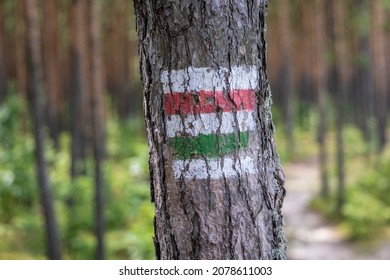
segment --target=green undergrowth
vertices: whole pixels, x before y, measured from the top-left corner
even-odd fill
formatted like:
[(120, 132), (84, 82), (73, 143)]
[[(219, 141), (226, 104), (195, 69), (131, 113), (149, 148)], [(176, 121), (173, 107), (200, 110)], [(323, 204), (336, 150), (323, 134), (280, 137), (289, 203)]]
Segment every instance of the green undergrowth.
[(346, 225), (352, 238), (363, 238), (376, 235), (380, 233), (380, 230), (390, 223), (390, 157), (388, 154), (384, 154), (377, 162), (373, 164), (371, 168), (366, 167), (364, 171), (361, 172), (354, 184), (347, 189), (347, 201), (343, 208), (343, 221)]
[(292, 135), (292, 141), (287, 138), (285, 125), (283, 124), (280, 111), (276, 106), (273, 106), (272, 112), (272, 116), (275, 129), (275, 141), (276, 149), (282, 163), (293, 162), (300, 162), (305, 161), (314, 157), (317, 155), (317, 146), (315, 133), (317, 124), (317, 116), (316, 112), (308, 107), (304, 114), (298, 114), (294, 123), (294, 129)]
[[(111, 114), (107, 124), (107, 159), (104, 164), (104, 174), (106, 189), (106, 243), (107, 259), (154, 259), (154, 251), (152, 239), (153, 231), (153, 205), (150, 201), (148, 166), (148, 150), (143, 128), (143, 120), (139, 118), (121, 122)], [(27, 112), (26, 107), (13, 93), (0, 107), (0, 259), (45, 259), (45, 238), (43, 217), (40, 206), (38, 188), (35, 172), (34, 143), (28, 118), (19, 118)], [(52, 190), (54, 195), (55, 208), (60, 232), (64, 259), (93, 259), (95, 255), (94, 218), (94, 195), (93, 162), (88, 158), (86, 165), (86, 172), (72, 181), (69, 176), (70, 156), (70, 135), (62, 132), (58, 151), (49, 140), (45, 144), (45, 151)]]
[[(336, 213), (336, 171), (334, 167), (330, 170), (330, 180), (332, 188), (331, 195), (327, 198), (317, 197), (311, 202), (311, 207), (321, 213), (329, 219), (339, 224), (350, 238), (356, 240), (360, 240), (380, 237), (383, 229), (390, 225), (390, 148), (387, 148), (380, 156), (374, 154), (362, 139), (360, 133), (355, 129), (351, 128), (347, 128), (344, 133), (345, 147), (346, 171), (346, 201), (342, 208), (341, 213)], [(329, 159), (335, 160), (335, 152)]]

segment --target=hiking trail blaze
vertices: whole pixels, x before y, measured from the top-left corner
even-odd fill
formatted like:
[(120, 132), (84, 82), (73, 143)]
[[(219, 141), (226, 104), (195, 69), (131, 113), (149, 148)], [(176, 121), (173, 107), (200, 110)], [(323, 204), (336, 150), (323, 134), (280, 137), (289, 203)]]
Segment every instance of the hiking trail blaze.
[(209, 68), (198, 68), (190, 67), (186, 69), (169, 71), (163, 71), (161, 78), (164, 94), (164, 106), (166, 118), (166, 131), (170, 146), (174, 150), (175, 159), (172, 166), (175, 179), (179, 179), (182, 175), (186, 180), (195, 179), (218, 179), (239, 176), (244, 173), (253, 175), (256, 171), (254, 160), (250, 155), (240, 155), (240, 151), (248, 148), (250, 139), (250, 132), (256, 130), (256, 124), (253, 114), (256, 103), (256, 95), (255, 90), (258, 86), (258, 68), (254, 66), (235, 66), (230, 69), (224, 68), (215, 69)]

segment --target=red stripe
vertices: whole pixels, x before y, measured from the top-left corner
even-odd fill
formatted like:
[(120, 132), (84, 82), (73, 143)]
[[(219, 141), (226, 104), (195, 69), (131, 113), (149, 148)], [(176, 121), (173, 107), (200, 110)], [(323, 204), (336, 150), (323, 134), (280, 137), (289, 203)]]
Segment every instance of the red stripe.
[(165, 94), (165, 110), (168, 115), (183, 114), (197, 114), (217, 112), (219, 110), (224, 112), (239, 111), (244, 110), (253, 111), (256, 100), (256, 96), (254, 90), (246, 89), (241, 89), (237, 90), (231, 90), (229, 96), (228, 96), (221, 91), (209, 91), (201, 90), (195, 93), (169, 93)]

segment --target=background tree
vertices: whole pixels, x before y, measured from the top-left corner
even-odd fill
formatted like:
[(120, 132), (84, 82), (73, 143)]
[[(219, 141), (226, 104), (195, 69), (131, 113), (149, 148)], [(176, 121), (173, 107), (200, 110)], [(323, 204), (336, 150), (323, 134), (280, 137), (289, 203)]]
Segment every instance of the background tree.
[(334, 92), (336, 95), (335, 101), (336, 115), (336, 141), (337, 151), (336, 156), (337, 178), (337, 187), (338, 193), (337, 206), (337, 212), (341, 213), (343, 205), (345, 202), (345, 169), (344, 146), (343, 131), (345, 123), (345, 115), (346, 101), (348, 77), (348, 71), (347, 56), (345, 40), (346, 33), (345, 32), (345, 6), (343, 1), (334, 1), (332, 3), (332, 7), (333, 21), (332, 21), (334, 44), (333, 48), (334, 54), (334, 74), (335, 72), (334, 81)]
[(91, 87), (92, 85), (91, 98), (92, 121), (93, 127), (93, 153), (95, 168), (94, 177), (95, 175), (95, 231), (97, 242), (96, 259), (105, 259), (105, 246), (104, 242), (105, 224), (104, 210), (105, 208), (105, 194), (103, 168), (105, 149), (105, 125), (104, 110), (103, 106), (105, 85), (104, 80), (102, 48), (101, 31), (101, 21), (100, 6), (98, 2), (93, 0), (90, 0), (88, 4), (90, 11), (90, 32), (91, 38), (90, 42), (91, 48)]
[(26, 2), (28, 41), (28, 54), (31, 77), (32, 109), (32, 114), (34, 122), (34, 133), (38, 180), (42, 207), (44, 214), (47, 237), (47, 243), (48, 257), (51, 259), (61, 259), (59, 236), (53, 203), (53, 200), (47, 173), (44, 151), (44, 109), (44, 98), (43, 75), (43, 71), (41, 51), (41, 40), (38, 8), (36, 0), (25, 0)]
[(61, 79), (60, 58), (59, 38), (58, 1), (45, 0), (43, 5), (44, 19), (40, 22), (42, 23), (43, 45), (44, 74), (47, 94), (48, 110), (47, 115), (47, 120), (51, 138), (52, 138), (57, 149), (59, 144), (58, 141), (59, 133), (60, 113), (61, 109), (60, 107)]
[(73, 178), (85, 172), (86, 143), (88, 135), (89, 127), (87, 124), (90, 114), (89, 105), (90, 83), (88, 67), (89, 63), (88, 49), (87, 45), (88, 41), (88, 22), (86, 1), (77, 0), (73, 0), (71, 7), (71, 39), (72, 75), (71, 115), (72, 147), (72, 152), (71, 175)]
[(280, 13), (279, 18), (280, 38), (281, 54), (280, 77), (281, 82), (280, 91), (281, 96), (283, 96), (283, 117), (289, 149), (289, 153), (294, 154), (294, 145), (295, 147), (293, 130), (295, 114), (294, 113), (294, 90), (295, 92), (292, 66), (293, 68), (293, 61), (292, 48), (293, 44), (292, 40), (293, 36), (292, 22), (290, 18), (291, 8), (291, 1), (287, 0), (279, 0), (279, 9)]
[(150, 167), (153, 200), (156, 206), (155, 219), (155, 243), (157, 258), (162, 259), (284, 259), (286, 255), (286, 245), (282, 228), (281, 208), (285, 192), (283, 186), (284, 178), (275, 149), (270, 108), (271, 97), (266, 71), (265, 17), (268, 1), (247, 1), (243, 0), (232, 5), (226, 2), (170, 1), (156, 5), (155, 1), (135, 1), (144, 98), (145, 115), (150, 153)]
[(383, 1), (370, 0), (370, 11), (371, 29), (372, 27), (371, 36), (372, 62), (373, 66), (372, 71), (373, 75), (374, 87), (376, 94), (376, 114), (378, 129), (377, 128), (378, 136), (378, 151), (382, 152), (387, 141), (386, 128), (387, 123), (388, 93), (388, 78), (386, 54), (386, 41), (384, 31), (385, 31), (386, 11), (384, 7)]
[(318, 110), (319, 115), (318, 132), (319, 155), (321, 179), (321, 195), (324, 197), (328, 197), (329, 193), (328, 168), (328, 161), (326, 137), (327, 133), (327, 112), (326, 108), (327, 104), (327, 74), (328, 70), (326, 57), (327, 51), (327, 39), (325, 25), (325, 19), (326, 11), (324, 1), (320, 0), (316, 0), (314, 4), (314, 10), (316, 15), (315, 22), (316, 34), (315, 32), (316, 60), (315, 68), (316, 74), (316, 86)]
[(5, 52), (4, 43), (5, 29), (5, 25), (4, 27), (5, 22), (4, 17), (5, 19), (4, 6), (4, 1), (0, 2), (0, 104), (1, 102), (5, 96), (6, 92), (6, 69), (5, 56), (4, 58)]

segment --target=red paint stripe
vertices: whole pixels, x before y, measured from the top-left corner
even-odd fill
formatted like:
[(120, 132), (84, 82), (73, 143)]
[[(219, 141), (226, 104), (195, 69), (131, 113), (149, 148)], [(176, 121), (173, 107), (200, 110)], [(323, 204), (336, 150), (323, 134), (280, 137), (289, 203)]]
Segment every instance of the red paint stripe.
[(201, 90), (195, 93), (169, 93), (165, 94), (165, 110), (168, 115), (185, 114), (194, 114), (211, 113), (219, 111), (227, 112), (244, 110), (253, 111), (256, 100), (256, 96), (254, 90), (246, 89), (239, 89), (237, 90), (231, 90), (229, 96), (228, 96), (221, 91), (209, 91)]

